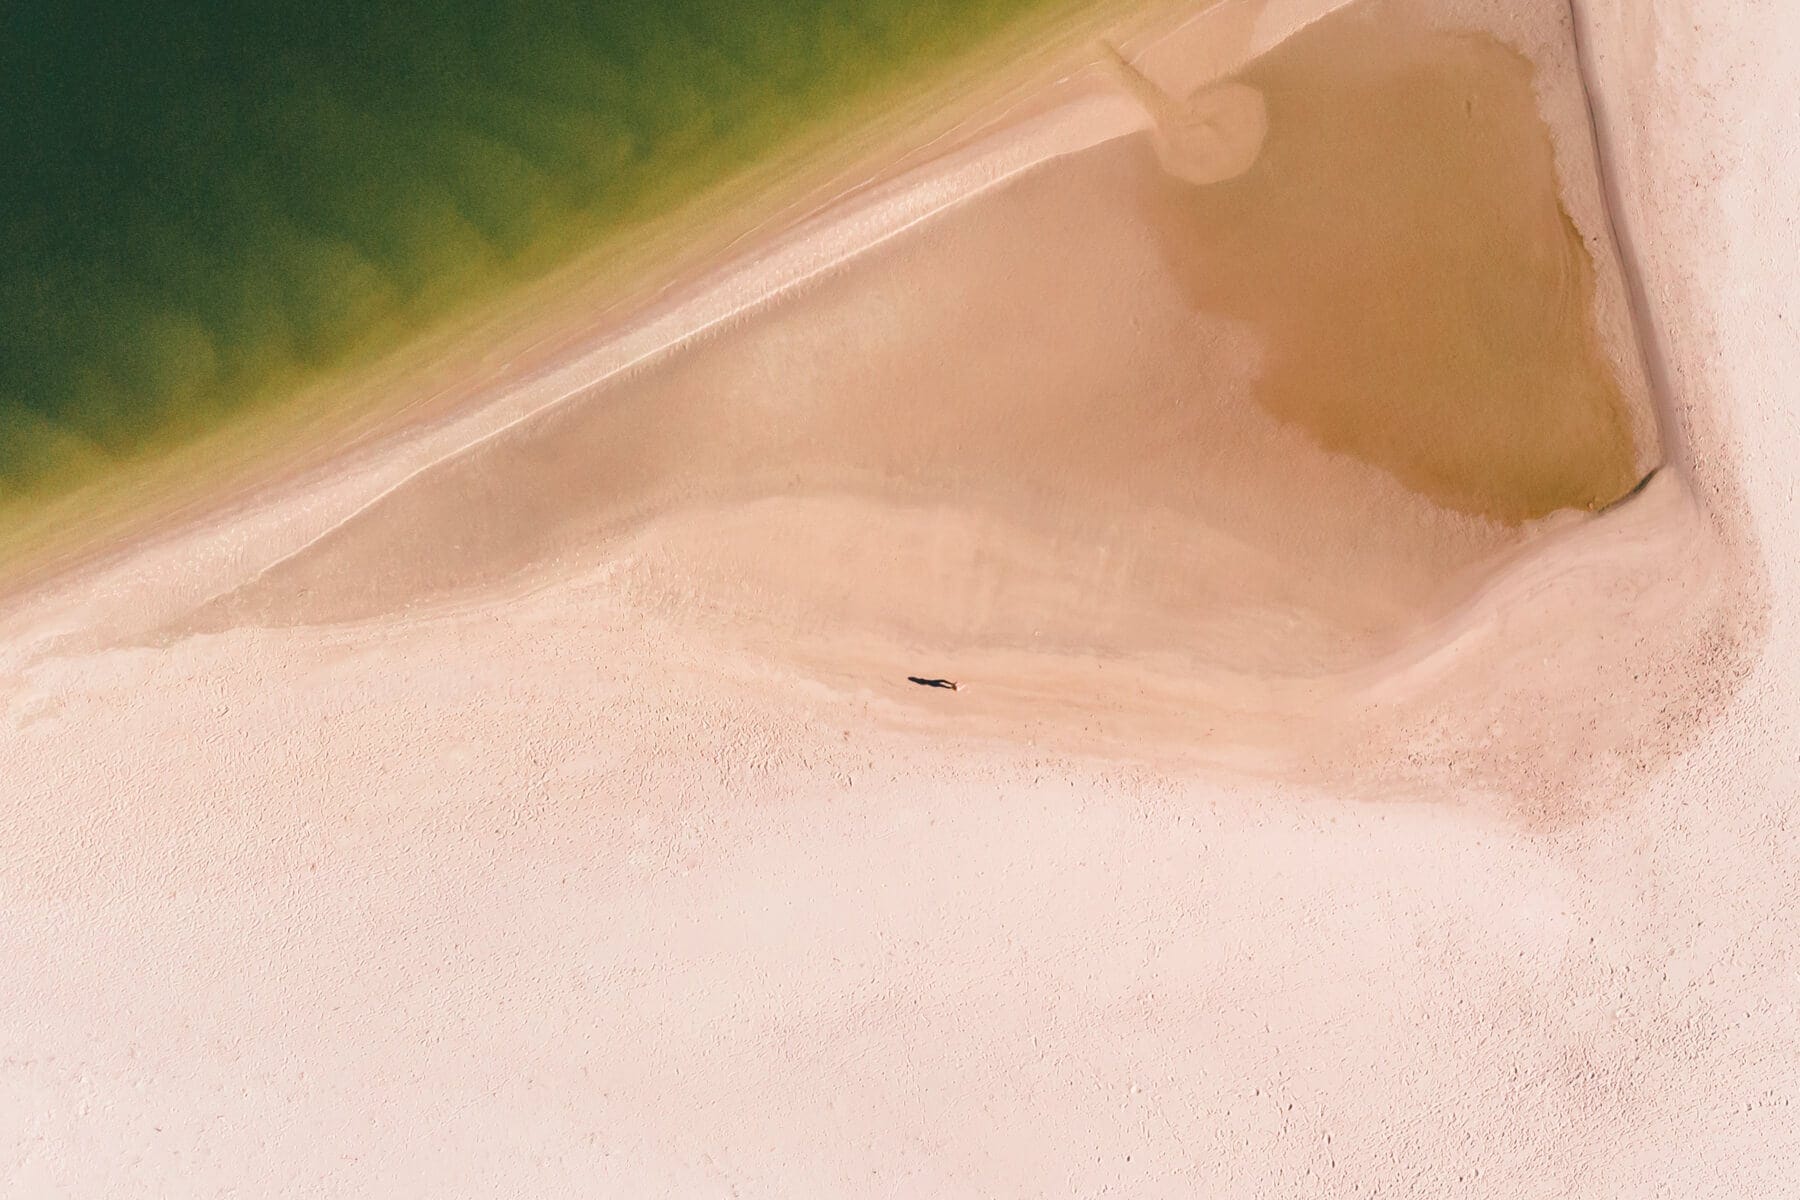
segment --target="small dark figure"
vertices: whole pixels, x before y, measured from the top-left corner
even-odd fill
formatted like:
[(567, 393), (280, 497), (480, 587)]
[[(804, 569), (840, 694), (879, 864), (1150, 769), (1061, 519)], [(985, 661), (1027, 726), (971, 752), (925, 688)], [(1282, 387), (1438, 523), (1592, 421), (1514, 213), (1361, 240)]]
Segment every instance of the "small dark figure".
[(916, 676), (908, 676), (909, 681), (920, 686), (947, 689), (953, 691), (961, 690), (957, 681), (939, 678), (927, 678)]

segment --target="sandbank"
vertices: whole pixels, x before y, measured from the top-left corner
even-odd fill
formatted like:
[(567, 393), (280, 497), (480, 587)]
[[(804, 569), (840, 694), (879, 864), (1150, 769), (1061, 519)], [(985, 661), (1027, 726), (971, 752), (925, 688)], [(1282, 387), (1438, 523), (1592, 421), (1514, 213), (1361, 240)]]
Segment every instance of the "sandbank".
[[(1233, 5), (1120, 40), (1123, 53), (1172, 92), (1237, 75), (1270, 94), (1269, 153), (1280, 152), (1284, 62), (1310, 75), (1360, 20), (1403, 21), (1421, 80), (1465, 83), (1510, 192), (1457, 198), (1508, 243), (1432, 241), (1427, 265), (1495, 263), (1509, 284), (1466, 301), (1404, 262), (1362, 261), (1313, 206), (1192, 209), (1164, 184), (1144, 109), (1099, 65), (730, 260), (524, 380), (388, 431), (334, 460), (9, 599), (0, 619), (4, 999), (0, 1152), (20, 1193), (894, 1195), (1784, 1195), (1795, 1187), (1794, 763), (1799, 762), (1792, 391), (1800, 340), (1782, 315), (1797, 128), (1784, 96), (1800, 22), (1618, 4), (1377, 3)], [(1337, 256), (1317, 272), (1377, 284), (1366, 305), (1491, 305), (1500, 350), (1554, 333), (1565, 368), (1544, 382), (1432, 343), (1421, 361), (1507, 409), (1459, 423), (1374, 356), (1310, 377), (1350, 299), (1282, 306), (1311, 266), (1266, 257), (1298, 233)], [(1394, 199), (1395, 168), (1354, 152), (1332, 170), (1345, 203)], [(1304, 404), (1345, 379), (1385, 391), (1349, 423)], [(1439, 422), (1426, 450), (1381, 431)], [(1280, 162), (1294, 191), (1321, 148)], [(965, 690), (919, 689), (906, 676), (958, 678)], [(1449, 225), (1423, 188), (1421, 230)], [(1228, 288), (1189, 268), (1229, 259)], [(1222, 221), (1241, 236), (1196, 247)]]

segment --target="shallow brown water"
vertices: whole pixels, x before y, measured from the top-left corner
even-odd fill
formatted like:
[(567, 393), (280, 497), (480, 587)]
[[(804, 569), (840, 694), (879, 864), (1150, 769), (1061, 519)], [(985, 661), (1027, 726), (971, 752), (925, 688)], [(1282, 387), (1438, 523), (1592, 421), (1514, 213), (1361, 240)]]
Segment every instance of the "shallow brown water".
[(1270, 126), (1261, 157), (1245, 175), (1225, 183), (1195, 188), (1161, 175), (1146, 177), (1147, 204), (1173, 270), (1196, 308), (1249, 322), (1264, 344), (1266, 359), (1254, 395), (1275, 417), (1303, 428), (1324, 447), (1374, 464), (1440, 505), (1513, 523), (1565, 508), (1597, 509), (1627, 493), (1637, 478), (1628, 413), (1593, 326), (1593, 263), (1559, 199), (1550, 139), (1533, 97), (1531, 63), (1489, 36), (1427, 32), (1380, 5), (1359, 5), (1320, 22), (1248, 68), (1240, 78), (1265, 92)]

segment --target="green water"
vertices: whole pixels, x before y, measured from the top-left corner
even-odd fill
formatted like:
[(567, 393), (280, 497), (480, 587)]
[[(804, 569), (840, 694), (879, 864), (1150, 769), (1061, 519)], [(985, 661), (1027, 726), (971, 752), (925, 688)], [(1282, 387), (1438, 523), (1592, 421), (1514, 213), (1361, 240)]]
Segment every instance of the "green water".
[(578, 250), (680, 200), (915, 68), (971, 48), (1023, 14), (1069, 0), (515, 0), (511, 3), (312, 1), (295, 5), (0, 3), (0, 483), (0, 503), (50, 495), (208, 429), (351, 358), (390, 348), (457, 305), (541, 273)]

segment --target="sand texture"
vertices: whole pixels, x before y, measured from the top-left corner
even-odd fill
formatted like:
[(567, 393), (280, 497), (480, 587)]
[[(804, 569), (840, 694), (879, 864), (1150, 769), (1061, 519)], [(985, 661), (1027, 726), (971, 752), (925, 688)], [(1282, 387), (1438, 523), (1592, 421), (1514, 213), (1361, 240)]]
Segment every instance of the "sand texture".
[(1799, 20), (1777, 7), (1448, 0), (1270, 1), (1125, 28), (1062, 81), (711, 268), (515, 380), (0, 603), (0, 1195), (1781, 1196), (1800, 1191), (1800, 831), (1800, 656), (1791, 475), (1800, 338), (1785, 312), (1796, 236)]

